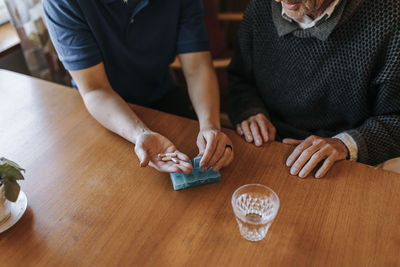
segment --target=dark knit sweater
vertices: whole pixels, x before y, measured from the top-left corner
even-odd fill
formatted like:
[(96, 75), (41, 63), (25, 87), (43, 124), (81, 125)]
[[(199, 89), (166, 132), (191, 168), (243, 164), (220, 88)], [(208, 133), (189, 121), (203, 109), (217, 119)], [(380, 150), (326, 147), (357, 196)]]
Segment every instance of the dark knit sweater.
[(352, 136), (358, 147), (358, 161), (372, 165), (400, 155), (400, 0), (342, 0), (329, 19), (322, 19), (314, 28), (303, 30), (295, 24), (281, 18), (281, 5), (271, 0), (252, 0), (247, 9), (239, 31), (238, 49), (228, 69), (230, 81), (228, 102), (230, 119), (234, 125), (258, 113), (264, 113), (275, 126), (279, 137), (304, 138), (313, 135), (332, 137), (338, 133), (345, 132)]

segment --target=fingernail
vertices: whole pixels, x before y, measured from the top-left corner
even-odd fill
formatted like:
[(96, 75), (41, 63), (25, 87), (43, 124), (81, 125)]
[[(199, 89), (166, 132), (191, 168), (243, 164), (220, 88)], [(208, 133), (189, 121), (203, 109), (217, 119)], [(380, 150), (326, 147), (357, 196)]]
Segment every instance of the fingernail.
[(260, 146), (261, 144), (261, 142), (257, 140), (256, 142), (256, 146)]
[(319, 173), (318, 172), (315, 176), (315, 178), (319, 179), (320, 177), (321, 179), (321, 174)]
[(291, 162), (289, 161), (287, 161), (286, 164), (287, 167), (290, 167), (291, 166)]
[(296, 175), (296, 169), (295, 168), (291, 168), (290, 173), (292, 175)]
[(306, 176), (304, 171), (301, 171), (299, 174), (300, 179), (301, 178), (305, 178)]

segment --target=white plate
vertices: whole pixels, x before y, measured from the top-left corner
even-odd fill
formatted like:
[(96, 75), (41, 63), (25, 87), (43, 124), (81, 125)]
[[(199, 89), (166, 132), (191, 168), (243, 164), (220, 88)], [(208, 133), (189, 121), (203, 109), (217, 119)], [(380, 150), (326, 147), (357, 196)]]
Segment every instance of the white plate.
[(11, 214), (9, 218), (4, 222), (0, 225), (0, 234), (5, 231), (12, 227), (22, 216), (24, 213), (27, 207), (27, 199), (26, 194), (22, 191), (20, 191), (20, 193), (16, 202), (11, 202), (10, 208), (11, 210)]

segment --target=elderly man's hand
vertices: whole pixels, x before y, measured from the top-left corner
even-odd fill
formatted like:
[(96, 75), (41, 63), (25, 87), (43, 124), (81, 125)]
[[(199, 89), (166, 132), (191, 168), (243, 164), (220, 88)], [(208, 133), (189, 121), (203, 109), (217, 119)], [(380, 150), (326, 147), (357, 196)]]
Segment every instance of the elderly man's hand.
[(200, 162), (200, 166), (203, 172), (212, 167), (214, 171), (218, 171), (222, 168), (230, 164), (234, 157), (232, 141), (221, 131), (216, 128), (209, 128), (201, 129), (198, 135), (197, 140), (197, 145), (199, 149), (199, 155), (203, 156)]
[(286, 165), (291, 168), (289, 172), (293, 175), (297, 175), (301, 178), (307, 177), (316, 166), (322, 161), (324, 161), (322, 165), (315, 174), (315, 178), (320, 178), (324, 176), (333, 165), (337, 161), (345, 159), (348, 155), (348, 149), (340, 140), (332, 138), (324, 138), (317, 136), (311, 136), (304, 140), (298, 140), (287, 138), (283, 140), (283, 143), (297, 146), (287, 160)]
[[(159, 171), (164, 172), (183, 172), (188, 174), (192, 171), (193, 167), (189, 162), (188, 164), (189, 157), (176, 149), (172, 142), (165, 137), (155, 132), (148, 131), (143, 133), (138, 136), (136, 140), (135, 151), (140, 161), (140, 166), (145, 167), (148, 165), (154, 168)], [(172, 161), (164, 161), (157, 155), (166, 153), (175, 153), (177, 156), (176, 162)]]
[(275, 141), (276, 130), (272, 123), (268, 120), (264, 114), (258, 112), (258, 114), (250, 117), (246, 120), (242, 121), (241, 123), (236, 125), (236, 130), (239, 135), (244, 136), (245, 140), (250, 143), (254, 142), (255, 146), (261, 146), (264, 142), (266, 143), (270, 141)]

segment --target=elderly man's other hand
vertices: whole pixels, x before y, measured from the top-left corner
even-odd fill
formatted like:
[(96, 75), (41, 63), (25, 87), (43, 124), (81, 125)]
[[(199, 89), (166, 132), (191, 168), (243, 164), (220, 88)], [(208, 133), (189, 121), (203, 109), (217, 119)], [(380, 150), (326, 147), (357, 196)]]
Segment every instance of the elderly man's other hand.
[(233, 147), (231, 140), (221, 131), (217, 128), (209, 127), (200, 130), (197, 139), (197, 145), (199, 149), (199, 155), (203, 156), (200, 162), (200, 166), (203, 172), (212, 167), (214, 171), (218, 171), (222, 168), (230, 164), (234, 158)]
[(322, 178), (333, 165), (337, 161), (345, 159), (349, 153), (347, 148), (340, 140), (333, 138), (324, 138), (317, 136), (311, 136), (304, 140), (298, 140), (287, 138), (283, 140), (283, 143), (297, 146), (288, 158), (286, 164), (290, 169), (290, 173), (293, 175), (297, 175), (301, 178), (307, 177), (316, 166), (323, 160), (323, 163), (316, 173), (314, 178)]
[(250, 117), (246, 120), (242, 121), (241, 123), (236, 125), (236, 130), (239, 135), (244, 136), (245, 140), (250, 143), (254, 142), (255, 146), (261, 146), (264, 142), (266, 143), (270, 141), (274, 141), (276, 134), (276, 130), (272, 123), (268, 120), (264, 114), (260, 113)]
[[(138, 136), (136, 140), (135, 151), (140, 161), (140, 166), (145, 167), (148, 165), (154, 168), (159, 171), (164, 172), (183, 172), (188, 174), (192, 171), (193, 167), (189, 162), (188, 164), (189, 157), (176, 149), (172, 142), (165, 137), (155, 132), (147, 131), (142, 133)], [(159, 156), (159, 154), (164, 154), (166, 153), (174, 153), (178, 156), (175, 161), (163, 161)]]

